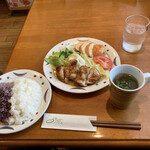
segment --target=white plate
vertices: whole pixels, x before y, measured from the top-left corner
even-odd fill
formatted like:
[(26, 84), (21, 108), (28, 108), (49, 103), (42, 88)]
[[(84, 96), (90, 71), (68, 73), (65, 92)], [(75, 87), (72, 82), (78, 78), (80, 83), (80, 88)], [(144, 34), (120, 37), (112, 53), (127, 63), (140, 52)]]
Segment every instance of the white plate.
[[(50, 82), (51, 84), (60, 89), (67, 92), (74, 93), (87, 93), (96, 91), (101, 89), (105, 87), (109, 84), (109, 79), (106, 79), (102, 80), (95, 84), (87, 86), (88, 87), (78, 87), (67, 84), (57, 79), (58, 78), (54, 75), (53, 70), (48, 63), (44, 61), (43, 66), (44, 73), (47, 78)], [(79, 38), (75, 38), (64, 41), (60, 43), (55, 46), (49, 51), (45, 57), (46, 58), (47, 58), (51, 55), (53, 51), (59, 51), (65, 49), (66, 47), (70, 47), (80, 41), (88, 40), (92, 42), (98, 43), (104, 45), (106, 49), (106, 54), (113, 62), (114, 66), (120, 65), (120, 58), (118, 54), (117, 53), (114, 48), (113, 48), (108, 44), (100, 40), (92, 38), (81, 37)]]
[(42, 89), (42, 96), (41, 101), (38, 108), (36, 113), (34, 117), (30, 120), (25, 122), (24, 124), (20, 125), (4, 125), (0, 124), (0, 134), (8, 134), (18, 132), (23, 130), (29, 127), (39, 120), (45, 112), (47, 109), (49, 105), (51, 100), (52, 92), (51, 87), (48, 81), (43, 75), (38, 72), (31, 70), (22, 69), (20, 70), (16, 70), (6, 73), (1, 76), (0, 77), (0, 83), (3, 82), (9, 82), (9, 80), (10, 80), (21, 77), (29, 78), (35, 80), (37, 82), (38, 82)]

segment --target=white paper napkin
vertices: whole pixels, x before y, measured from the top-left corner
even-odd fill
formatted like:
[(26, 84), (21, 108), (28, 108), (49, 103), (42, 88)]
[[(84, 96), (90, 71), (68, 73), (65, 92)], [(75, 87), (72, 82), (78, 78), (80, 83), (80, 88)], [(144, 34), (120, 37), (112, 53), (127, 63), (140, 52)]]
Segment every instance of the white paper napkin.
[(44, 116), (43, 121), (41, 127), (42, 128), (57, 129), (68, 130), (72, 130), (85, 131), (96, 132), (96, 127), (93, 127), (90, 121), (91, 120), (97, 120), (97, 117), (95, 116), (76, 115), (60, 114), (49, 113), (45, 113)]

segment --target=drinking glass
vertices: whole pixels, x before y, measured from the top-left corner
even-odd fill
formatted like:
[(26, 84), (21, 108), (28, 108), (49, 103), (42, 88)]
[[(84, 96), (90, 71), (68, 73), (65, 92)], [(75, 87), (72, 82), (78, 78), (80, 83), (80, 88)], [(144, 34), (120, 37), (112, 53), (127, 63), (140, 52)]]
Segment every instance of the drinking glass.
[(131, 53), (135, 53), (139, 51), (140, 50), (145, 39), (146, 33), (148, 29), (148, 27), (150, 23), (149, 19), (147, 17), (140, 15), (131, 15), (126, 18), (125, 23), (126, 23), (123, 35), (123, 43), (122, 45), (124, 50)]

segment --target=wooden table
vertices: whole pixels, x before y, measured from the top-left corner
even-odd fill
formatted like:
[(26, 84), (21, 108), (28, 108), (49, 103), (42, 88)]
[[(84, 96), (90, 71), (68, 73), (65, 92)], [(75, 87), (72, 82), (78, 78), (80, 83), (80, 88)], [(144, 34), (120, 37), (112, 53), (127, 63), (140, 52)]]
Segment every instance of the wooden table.
[[(90, 37), (102, 40), (113, 46), (119, 54), (122, 63), (135, 65), (145, 72), (150, 71), (150, 43), (150, 31), (148, 31), (147, 36), (141, 51), (136, 54), (132, 54), (125, 52), (122, 48), (122, 37), (124, 26), (124, 21), (127, 16), (133, 14), (141, 14), (150, 18), (150, 0), (106, 0), (108, 1), (100, 0), (35, 0), (13, 51), (5, 72), (17, 69), (31, 69), (43, 73), (43, 60), (48, 51), (55, 45), (60, 42), (75, 37)], [(47, 110), (48, 113), (73, 114), (80, 115), (93, 115), (98, 117), (98, 120), (107, 121), (135, 121), (142, 123), (142, 129), (140, 130), (117, 129), (111, 128), (97, 128), (97, 133), (73, 131), (41, 129), (42, 117), (39, 121), (29, 128), (19, 133), (8, 135), (0, 135), (0, 146), (80, 146), (89, 146), (110, 147), (115, 146), (130, 147), (150, 147), (150, 141), (150, 84), (141, 90), (136, 98), (127, 110), (119, 110), (112, 107), (109, 101), (109, 88), (107, 87), (99, 91), (88, 94), (69, 94), (54, 87), (52, 87), (53, 92), (51, 104)]]

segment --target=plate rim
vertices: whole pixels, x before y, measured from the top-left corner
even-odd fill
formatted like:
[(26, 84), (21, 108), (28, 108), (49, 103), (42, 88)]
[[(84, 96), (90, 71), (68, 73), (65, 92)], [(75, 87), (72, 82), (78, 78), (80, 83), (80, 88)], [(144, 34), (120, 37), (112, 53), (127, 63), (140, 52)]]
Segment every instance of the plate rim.
[[(56, 47), (60, 45), (63, 45), (61, 44), (71, 40), (73, 41), (78, 40), (95, 40), (99, 42), (105, 43), (105, 45), (109, 46), (112, 50), (113, 48), (113, 52), (119, 60), (117, 61), (119, 61), (118, 64), (119, 65), (121, 64), (121, 60), (119, 55), (115, 49), (110, 45), (104, 41), (94, 38), (88, 37), (78, 37), (74, 38), (71, 38), (60, 42), (53, 46), (47, 53), (44, 58), (48, 57), (47, 56), (50, 52), (52, 50)], [(70, 91), (68, 91), (62, 88), (57, 86), (50, 80), (48, 76), (45, 72), (46, 72), (45, 69), (45, 65), (46, 63), (44, 59), (43, 64), (43, 71), (45, 76), (52, 85), (57, 88), (68, 93), (80, 94), (84, 94), (98, 91), (99, 90), (104, 88), (110, 84), (108, 83), (106, 83), (108, 84), (102, 87), (103, 88), (98, 88), (94, 90), (90, 91), (87, 90), (87, 91), (82, 90), (82, 92), (80, 91), (81, 92), (75, 91), (68, 90)], [(62, 82), (62, 84), (68, 85), (67, 84), (61, 81), (57, 79), (59, 82)], [(106, 82), (109, 82), (109, 78), (105, 80), (107, 81)], [(88, 86), (92, 86), (94, 85), (90, 85)]]
[[(3, 130), (7, 130), (5, 129), (0, 129), (0, 135), (1, 134), (11, 134), (23, 131), (24, 130), (25, 130), (33, 125), (41, 119), (41, 118), (44, 114), (48, 108), (50, 104), (52, 97), (52, 89), (50, 84), (49, 83), (48, 79), (42, 74), (41, 73), (34, 70), (28, 69), (15, 69), (17, 70), (13, 70), (5, 73), (1, 75), (0, 74), (0, 78), (9, 74), (14, 72), (23, 71), (29, 72), (31, 73), (35, 73), (41, 76), (43, 77), (41, 78), (45, 78), (43, 79), (47, 82), (48, 88), (50, 92), (49, 91), (49, 96), (48, 101), (46, 106), (42, 112), (37, 119), (33, 120), (30, 124), (24, 127), (17, 130), (14, 129), (12, 132), (1, 132)], [(0, 124), (0, 128), (2, 126), (8, 127), (19, 126), (17, 125), (13, 125), (15, 124), (10, 125)], [(41, 98), (41, 102), (43, 99), (44, 98)], [(0, 84), (2, 80), (0, 79)], [(33, 77), (32, 79), (35, 81)], [(40, 87), (42, 88), (41, 84)], [(27, 76), (26, 78), (28, 78)], [(14, 77), (13, 79), (15, 79)], [(17, 76), (16, 77), (17, 79)], [(39, 82), (38, 83), (39, 85)], [(43, 93), (42, 94), (43, 96)]]

